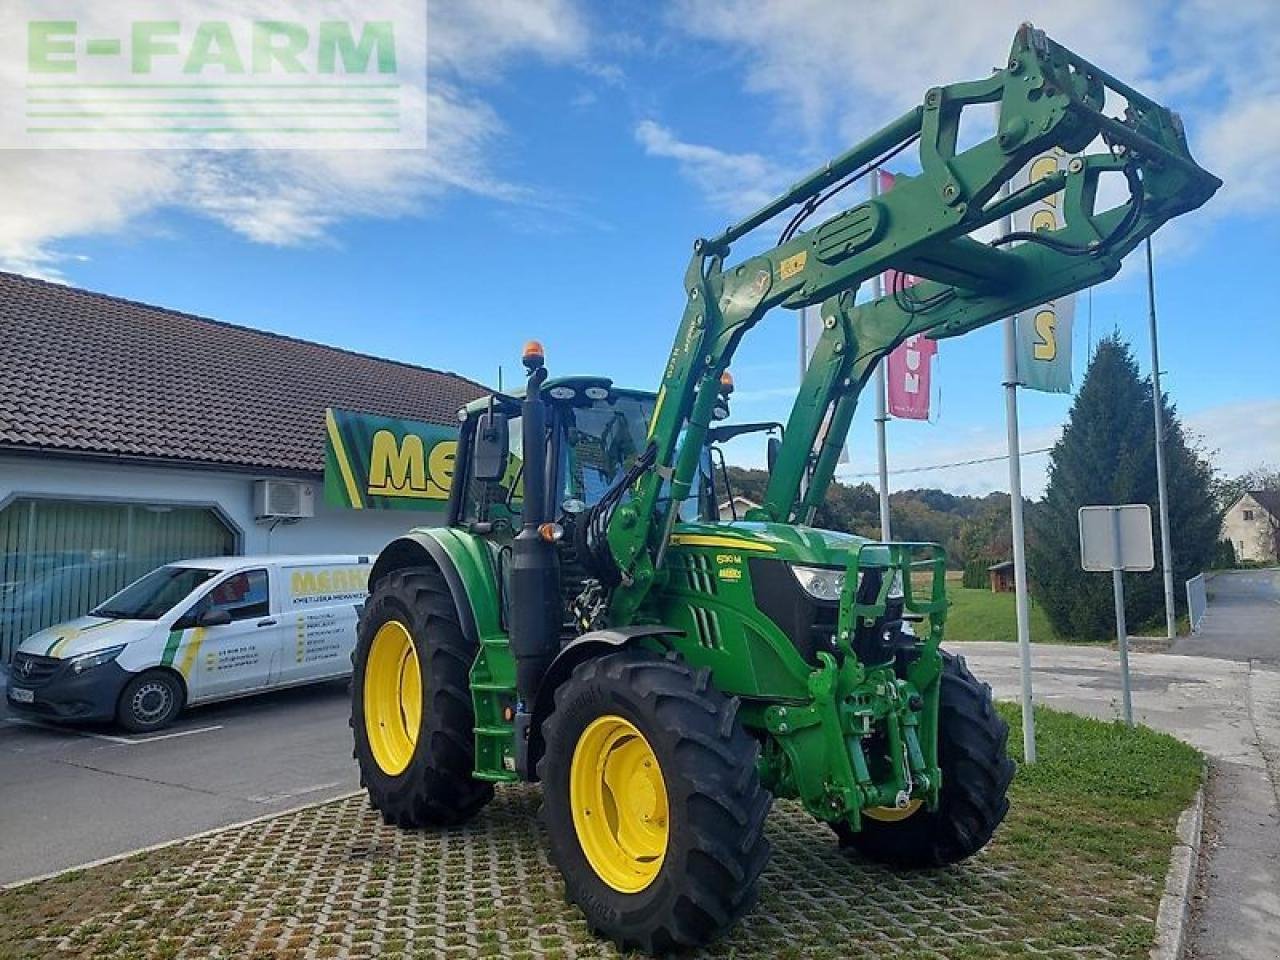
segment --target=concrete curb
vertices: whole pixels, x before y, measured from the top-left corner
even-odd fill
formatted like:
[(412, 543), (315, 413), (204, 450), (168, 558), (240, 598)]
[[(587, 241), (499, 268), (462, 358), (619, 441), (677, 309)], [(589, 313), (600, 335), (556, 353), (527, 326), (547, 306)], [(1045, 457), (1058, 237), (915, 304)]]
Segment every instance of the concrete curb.
[(1176, 839), (1156, 920), (1156, 942), (1150, 952), (1150, 960), (1182, 960), (1187, 946), (1187, 930), (1192, 892), (1195, 884), (1203, 833), (1205, 793), (1203, 785), (1197, 792), (1190, 806), (1180, 814), (1176, 828)]
[(70, 874), (128, 859), (143, 854), (239, 829), (248, 826), (360, 796), (365, 792), (362, 788), (322, 800), (314, 801), (191, 834), (112, 855), (52, 872), (0, 885), (0, 892), (12, 891)]

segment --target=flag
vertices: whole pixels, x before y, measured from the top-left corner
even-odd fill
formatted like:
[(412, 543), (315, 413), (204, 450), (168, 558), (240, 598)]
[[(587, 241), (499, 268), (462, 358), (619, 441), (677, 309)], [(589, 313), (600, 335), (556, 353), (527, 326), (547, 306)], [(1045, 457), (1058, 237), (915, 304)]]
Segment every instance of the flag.
[[(897, 418), (928, 421), (931, 395), (931, 362), (937, 351), (937, 342), (922, 335), (914, 335), (889, 353), (886, 370), (888, 413)], [(895, 289), (908, 287), (918, 282), (919, 278), (890, 269), (883, 274), (885, 295), (891, 295)], [(877, 171), (880, 181), (880, 192), (887, 192), (894, 184), (894, 176), (884, 171)]]
[[(1075, 296), (1069, 294), (1021, 313), (1016, 318), (1016, 360), (1018, 380), (1025, 388), (1046, 392), (1069, 393), (1072, 385), (1071, 352)], [(1062, 193), (1057, 193), (1015, 212), (1012, 219), (1014, 232), (1055, 230), (1063, 226)], [(1013, 192), (1058, 172), (1070, 159), (1061, 149), (1055, 148), (1031, 161), (1010, 183)]]

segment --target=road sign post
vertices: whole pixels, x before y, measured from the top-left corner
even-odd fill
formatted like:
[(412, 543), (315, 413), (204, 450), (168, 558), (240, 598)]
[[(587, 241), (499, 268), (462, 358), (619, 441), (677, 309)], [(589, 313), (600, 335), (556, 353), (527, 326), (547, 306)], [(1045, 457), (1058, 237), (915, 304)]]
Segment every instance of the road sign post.
[(1133, 726), (1132, 702), (1124, 596), (1123, 573), (1127, 571), (1150, 571), (1154, 566), (1154, 556), (1150, 507), (1145, 504), (1082, 506), (1078, 512), (1082, 568), (1087, 571), (1111, 571), (1112, 575), (1117, 636), (1121, 668), (1123, 716), (1127, 724)]

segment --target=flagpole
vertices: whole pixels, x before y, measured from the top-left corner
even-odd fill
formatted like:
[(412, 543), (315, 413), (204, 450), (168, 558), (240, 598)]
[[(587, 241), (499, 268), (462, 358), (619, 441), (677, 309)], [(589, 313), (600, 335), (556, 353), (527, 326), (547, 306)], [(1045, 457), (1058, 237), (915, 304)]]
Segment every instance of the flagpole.
[[(1017, 371), (1016, 318), (1011, 316), (1003, 319), (1004, 349), (1004, 379), (1008, 450), (1011, 522), (1012, 528), (1017, 636), (1020, 660), (1021, 700), (1024, 759), (1027, 764), (1036, 763), (1036, 750), (1033, 705), (1032, 668), (1029, 628), (1029, 608), (1026, 571), (1024, 515), (1022, 492), (1019, 430), (1017, 406), (1018, 375)], [(1012, 216), (1005, 216), (1002, 221), (1002, 232), (1007, 235), (1013, 232)], [(1010, 195), (1007, 182), (1000, 191), (1003, 197)]]
[(1173, 587), (1173, 575), (1165, 457), (1159, 353), (1158, 348), (1152, 246), (1149, 236), (1145, 242), (1146, 254), (1152, 363), (1153, 407), (1158, 494), (1158, 508), (1161, 537), (1161, 548), (1167, 637), (1172, 641), (1176, 635), (1176, 616)]
[[(886, 379), (885, 368), (886, 358), (881, 358), (876, 367), (875, 377), (877, 454), (878, 458), (880, 535), (881, 541), (890, 541), (891, 535), (888, 478), (886, 426), (889, 419), (886, 404)], [(873, 199), (880, 194), (880, 169), (872, 170), (870, 181), (870, 194)], [(876, 273), (872, 279), (873, 298), (877, 300), (883, 296), (882, 273)]]

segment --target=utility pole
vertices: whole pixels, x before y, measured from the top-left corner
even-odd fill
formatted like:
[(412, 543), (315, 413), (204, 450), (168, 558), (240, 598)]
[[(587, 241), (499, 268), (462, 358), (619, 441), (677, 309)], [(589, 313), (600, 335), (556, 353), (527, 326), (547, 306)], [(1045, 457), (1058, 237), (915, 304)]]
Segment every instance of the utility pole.
[[(876, 410), (876, 426), (879, 484), (879, 510), (882, 541), (890, 541), (891, 535), (888, 478), (886, 429), (888, 420), (886, 401), (886, 357), (877, 362), (875, 378)], [(877, 167), (871, 172), (870, 193), (872, 200), (880, 194), (880, 171)], [(873, 298), (878, 300), (883, 294), (882, 273), (876, 273), (872, 279)]]
[[(1017, 636), (1020, 657), (1021, 703), (1024, 758), (1027, 764), (1036, 763), (1036, 750), (1033, 707), (1032, 667), (1029, 628), (1029, 608), (1026, 571), (1024, 515), (1021, 481), (1020, 444), (1016, 391), (1018, 386), (1016, 316), (1003, 319), (1004, 349), (1004, 379), (1008, 450), (1010, 501), (1013, 550)], [(1007, 235), (1013, 232), (1012, 217), (1007, 215), (1002, 221), (1002, 232)], [(1007, 182), (1000, 192), (1003, 197), (1010, 195)]]
[(1175, 607), (1165, 458), (1162, 404), (1154, 283), (1152, 244), (1149, 236), (1145, 243), (1148, 287), (1150, 336), (1152, 360), (1153, 407), (1161, 550), (1167, 636), (1172, 641), (1176, 635), (1176, 612)]

